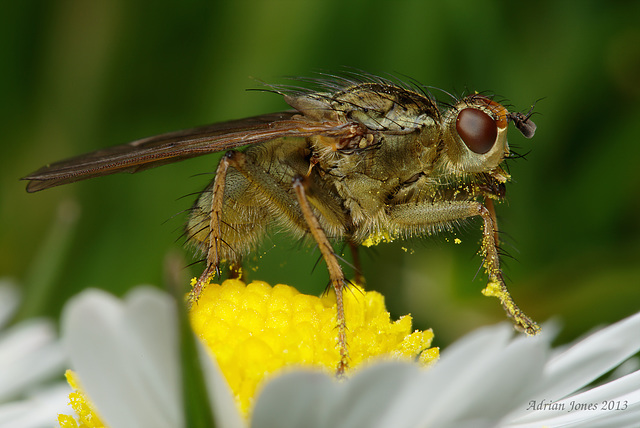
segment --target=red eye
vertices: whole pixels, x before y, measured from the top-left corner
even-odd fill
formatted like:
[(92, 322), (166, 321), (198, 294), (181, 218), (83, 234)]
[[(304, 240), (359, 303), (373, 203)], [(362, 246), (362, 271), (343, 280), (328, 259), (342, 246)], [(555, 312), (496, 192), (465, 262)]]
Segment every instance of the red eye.
[(495, 120), (483, 111), (472, 108), (464, 108), (458, 115), (456, 124), (456, 128), (458, 133), (468, 148), (475, 153), (480, 154), (484, 154), (491, 150), (497, 138), (497, 125)]

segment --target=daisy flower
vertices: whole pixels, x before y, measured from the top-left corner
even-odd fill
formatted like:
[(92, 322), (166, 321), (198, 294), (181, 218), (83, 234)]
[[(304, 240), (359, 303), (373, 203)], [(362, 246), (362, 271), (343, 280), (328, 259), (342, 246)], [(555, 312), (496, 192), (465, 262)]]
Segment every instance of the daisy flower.
[(67, 364), (64, 351), (57, 338), (55, 327), (49, 320), (35, 319), (24, 321), (8, 326), (19, 306), (21, 298), (18, 288), (7, 280), (0, 280), (0, 427), (19, 427), (23, 428), (52, 427), (56, 420), (57, 413), (64, 409), (69, 387), (60, 382), (45, 386), (50, 381), (58, 376), (63, 367)]
[[(60, 417), (62, 427), (99, 426), (177, 427), (184, 425), (175, 302), (166, 294), (151, 288), (137, 288), (122, 301), (102, 291), (88, 290), (70, 302), (63, 315), (63, 336), (70, 352), (74, 372), (68, 376), (76, 392), (70, 400), (80, 417), (75, 420), (66, 414)], [(228, 280), (223, 285), (209, 284), (190, 313), (191, 326), (202, 342), (201, 361), (214, 413), (221, 426), (245, 426), (256, 395), (266, 382), (284, 369), (304, 367), (332, 376), (340, 360), (335, 323), (335, 295), (329, 294), (320, 298), (301, 294), (291, 287), (283, 285), (272, 287), (262, 281), (246, 285), (238, 280)], [(438, 359), (438, 348), (430, 348), (432, 331), (411, 331), (411, 318), (407, 316), (392, 322), (380, 294), (352, 287), (345, 295), (345, 312), (349, 330), (348, 341), (352, 355), (351, 368), (370, 364), (378, 358), (413, 361), (425, 366)], [(91, 404), (82, 397), (90, 397)]]
[[(640, 350), (640, 313), (559, 350), (551, 349), (551, 326), (539, 338), (515, 335), (510, 325), (504, 324), (480, 329), (450, 346), (436, 363), (437, 349), (430, 348), (431, 332), (412, 332), (403, 319), (391, 323), (380, 298), (358, 291), (344, 294), (357, 304), (348, 317), (350, 356), (360, 358), (343, 380), (334, 378), (335, 317), (323, 315), (332, 303), (302, 295), (285, 286), (271, 287), (263, 283), (244, 284), (237, 282), (207, 287), (212, 294), (202, 298), (190, 315), (194, 331), (201, 337), (200, 362), (207, 393), (207, 405), (217, 426), (269, 428), (306, 427), (426, 427), (633, 426), (640, 418), (640, 371), (620, 376), (597, 386), (591, 385)], [(68, 304), (63, 317), (63, 330), (75, 373), (71, 376), (80, 417), (60, 416), (61, 427), (186, 427), (178, 342), (176, 303), (167, 295), (152, 288), (136, 289), (123, 300), (95, 290), (86, 291)]]

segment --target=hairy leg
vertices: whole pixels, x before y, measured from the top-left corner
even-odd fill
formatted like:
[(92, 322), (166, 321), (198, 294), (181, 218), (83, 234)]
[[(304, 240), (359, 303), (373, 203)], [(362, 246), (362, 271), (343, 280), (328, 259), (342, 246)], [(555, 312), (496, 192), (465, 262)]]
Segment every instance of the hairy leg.
[(492, 202), (488, 208), (480, 202), (474, 201), (455, 201), (453, 202), (419, 203), (404, 204), (395, 206), (390, 210), (389, 215), (391, 222), (402, 228), (411, 227), (428, 231), (435, 227), (449, 224), (458, 220), (470, 217), (479, 216), (483, 219), (483, 236), (481, 252), (484, 258), (483, 264), (488, 277), (488, 285), (483, 291), (484, 295), (497, 297), (501, 302), (506, 312), (514, 321), (517, 328), (529, 335), (537, 335), (540, 330), (539, 326), (524, 313), (516, 304), (510, 294), (505, 283), (500, 266), (497, 227)]

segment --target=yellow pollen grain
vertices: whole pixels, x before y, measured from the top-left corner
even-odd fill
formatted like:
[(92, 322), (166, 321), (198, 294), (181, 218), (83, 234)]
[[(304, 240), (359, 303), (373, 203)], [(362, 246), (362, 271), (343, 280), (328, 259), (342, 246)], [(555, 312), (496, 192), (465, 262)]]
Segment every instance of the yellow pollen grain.
[(387, 231), (381, 231), (372, 234), (367, 237), (362, 243), (363, 246), (368, 247), (375, 246), (383, 242), (388, 243), (393, 242), (395, 238)]

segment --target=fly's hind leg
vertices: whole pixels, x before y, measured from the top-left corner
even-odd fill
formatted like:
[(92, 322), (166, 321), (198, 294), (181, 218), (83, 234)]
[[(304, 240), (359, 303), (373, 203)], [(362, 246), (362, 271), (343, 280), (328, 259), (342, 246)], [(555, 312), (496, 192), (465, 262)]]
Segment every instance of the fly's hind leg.
[(338, 339), (338, 345), (340, 349), (340, 361), (337, 368), (337, 373), (340, 377), (348, 367), (348, 352), (346, 340), (346, 324), (343, 297), (343, 292), (345, 281), (344, 275), (333, 248), (311, 207), (306, 194), (304, 180), (302, 177), (298, 177), (293, 180), (293, 185), (301, 210), (310, 232), (320, 250), (329, 272), (331, 284), (335, 291), (336, 297)]
[(220, 276), (221, 249), (222, 243), (222, 210), (224, 203), (225, 186), (228, 168), (231, 164), (230, 157), (228, 154), (233, 152), (227, 152), (222, 158), (217, 168), (214, 181), (211, 190), (211, 198), (209, 215), (207, 251), (206, 252), (206, 267), (189, 294), (188, 300), (189, 306), (197, 301), (203, 288), (214, 274)]
[[(229, 260), (232, 277), (241, 276), (240, 263), (242, 255), (258, 244), (270, 216), (280, 215), (287, 218), (288, 222), (301, 230), (306, 229), (306, 223), (299, 210), (291, 208), (296, 205), (294, 196), (288, 193), (279, 182), (243, 152), (229, 151), (222, 158), (217, 169), (215, 178), (208, 192), (204, 192), (197, 204), (200, 211), (193, 227), (199, 231), (195, 232), (192, 241), (204, 248), (206, 256), (206, 267), (194, 286), (189, 297), (189, 303), (196, 302), (202, 290), (213, 275), (220, 275), (220, 265), (223, 259)], [(255, 230), (245, 227), (238, 229), (239, 221), (244, 222), (244, 226), (251, 224), (255, 225)], [(238, 207), (234, 216), (228, 213)]]
[(478, 201), (458, 201), (456, 202), (443, 202), (416, 204), (404, 204), (393, 207), (389, 213), (390, 220), (398, 227), (425, 230), (454, 222), (461, 219), (477, 216), (481, 217), (483, 221), (483, 235), (481, 253), (484, 257), (483, 265), (488, 276), (488, 285), (483, 291), (484, 295), (497, 297), (501, 302), (508, 316), (512, 318), (517, 329), (522, 331), (529, 335), (537, 335), (540, 331), (539, 326), (524, 313), (516, 304), (510, 294), (504, 281), (500, 265), (496, 222), (492, 204), (489, 204), (490, 209)]

